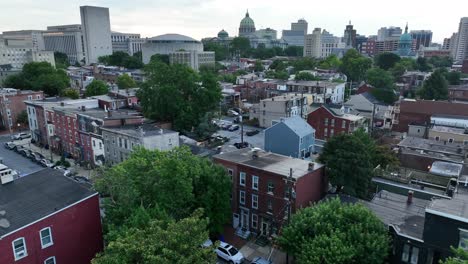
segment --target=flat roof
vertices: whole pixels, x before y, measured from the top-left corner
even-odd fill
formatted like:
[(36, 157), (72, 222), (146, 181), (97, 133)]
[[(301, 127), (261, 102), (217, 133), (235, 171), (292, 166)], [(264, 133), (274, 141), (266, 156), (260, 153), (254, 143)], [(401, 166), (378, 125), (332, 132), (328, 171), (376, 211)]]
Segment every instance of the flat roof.
[(0, 238), (14, 231), (68, 207), (77, 202), (95, 195), (98, 193), (81, 184), (80, 184), (65, 176), (58, 170), (51, 169), (47, 168), (18, 179), (14, 181), (0, 186)]
[(468, 191), (463, 187), (459, 185), (455, 191), (453, 199), (449, 200), (445, 199), (437, 199), (432, 201), (426, 208), (426, 212), (448, 218), (463, 222), (468, 223)]
[(432, 165), (430, 169), (430, 173), (437, 175), (449, 177), (453, 177), (458, 178), (463, 168), (463, 164), (456, 164), (451, 162), (435, 161)]
[(311, 172), (308, 170), (310, 162), (314, 164), (314, 171), (324, 166), (321, 164), (304, 160), (281, 155), (275, 153), (267, 152), (263, 150), (258, 150), (258, 158), (253, 157), (254, 150), (249, 148), (245, 148), (229, 152), (223, 153), (215, 155), (214, 158), (216, 159), (228, 161), (244, 165), (265, 171), (270, 172), (284, 176), (289, 177), (291, 167), (292, 169), (292, 178), (297, 179)]
[(165, 129), (158, 127), (154, 124), (144, 124), (140, 125), (127, 125), (118, 127), (106, 128), (102, 128), (102, 131), (103, 130), (116, 133), (120, 133), (128, 135), (134, 137), (147, 137), (165, 134), (169, 134), (178, 133), (178, 132), (171, 130)]
[(457, 156), (463, 156), (463, 150), (468, 147), (462, 144), (452, 143), (446, 143), (439, 141), (429, 139), (425, 139), (416, 137), (407, 137), (401, 141), (398, 145), (399, 147), (415, 149), (416, 150), (421, 150), (433, 152), (438, 153), (442, 153)]

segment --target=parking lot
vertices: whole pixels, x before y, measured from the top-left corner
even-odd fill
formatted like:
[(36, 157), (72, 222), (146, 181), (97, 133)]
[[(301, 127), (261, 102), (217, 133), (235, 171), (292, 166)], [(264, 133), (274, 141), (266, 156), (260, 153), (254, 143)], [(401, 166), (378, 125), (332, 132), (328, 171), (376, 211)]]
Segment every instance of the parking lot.
[[(0, 157), (5, 165), (12, 169), (16, 170), (20, 176), (24, 176), (38, 171), (44, 168), (40, 165), (12, 150), (9, 150), (4, 147), (4, 143), (11, 141), (10, 135), (2, 135), (0, 138)], [(27, 147), (28, 143), (27, 144), (25, 139), (21, 142)], [(17, 141), (14, 143), (18, 143), (21, 141)]]
[[(244, 139), (243, 137), (244, 142), (248, 142), (252, 148), (253, 147), (264, 148), (264, 129), (255, 127), (248, 126), (244, 125), (244, 130), (243, 128), (244, 135)], [(229, 141), (225, 143), (222, 147), (222, 151), (225, 152), (236, 150), (237, 148), (232, 145), (235, 143), (241, 142), (241, 128), (235, 131), (223, 130), (221, 129), (217, 132), (220, 136), (229, 138)], [(246, 136), (246, 132), (252, 131), (255, 130), (259, 130), (258, 134), (251, 136)], [(225, 118), (221, 121), (227, 124), (232, 124), (232, 119)]]

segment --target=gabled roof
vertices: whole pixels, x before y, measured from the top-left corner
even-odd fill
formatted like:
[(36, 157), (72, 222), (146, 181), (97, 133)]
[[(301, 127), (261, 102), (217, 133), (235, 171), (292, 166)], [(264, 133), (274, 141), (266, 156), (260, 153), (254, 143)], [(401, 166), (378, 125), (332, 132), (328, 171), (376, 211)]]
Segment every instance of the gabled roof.
[(315, 129), (311, 126), (302, 118), (298, 116), (294, 116), (282, 120), (278, 123), (267, 129), (270, 129), (282, 123), (286, 125), (292, 131), (301, 138), (315, 132)]
[(63, 176), (62, 171), (51, 169), (45, 169), (0, 186), (0, 239), (8, 234), (68, 207), (74, 204), (97, 194), (97, 193), (67, 177)]

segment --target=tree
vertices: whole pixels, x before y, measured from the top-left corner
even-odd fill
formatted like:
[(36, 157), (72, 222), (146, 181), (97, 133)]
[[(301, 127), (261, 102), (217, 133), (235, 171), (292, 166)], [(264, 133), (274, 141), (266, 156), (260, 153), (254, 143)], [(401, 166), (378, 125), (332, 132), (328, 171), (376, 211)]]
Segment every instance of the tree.
[(102, 95), (107, 94), (109, 90), (107, 85), (103, 81), (94, 79), (86, 88), (85, 92), (85, 96), (89, 97), (92, 96)]
[(67, 54), (60, 52), (54, 52), (55, 64), (57, 69), (58, 68), (65, 69), (70, 66), (69, 60)]
[(285, 227), (277, 241), (282, 248), (289, 253), (295, 256), (298, 263), (337, 264), (353, 263), (374, 264), (383, 263), (388, 253), (390, 241), (387, 229), (384, 225), (371, 211), (361, 204), (347, 204), (341, 203), (339, 198), (322, 201), (313, 206), (302, 209), (292, 216), (291, 223)]
[(137, 86), (135, 82), (132, 77), (131, 77), (127, 74), (122, 74), (124, 75), (120, 75), (117, 79), (117, 84), (119, 88), (119, 89), (123, 89), (134, 88)]
[(333, 54), (329, 56), (324, 60), (320, 62), (319, 67), (323, 69), (331, 69), (335, 70), (339, 69), (341, 65), (341, 60), (335, 55)]
[(264, 67), (261, 61), (259, 60), (258, 59), (255, 63), (254, 67), (254, 71), (257, 72), (262, 72), (264, 71)]
[(443, 74), (440, 70), (437, 70), (432, 73), (430, 77), (424, 81), (422, 88), (417, 91), (418, 95), (423, 99), (430, 100), (446, 100), (448, 97), (448, 84)]
[(340, 134), (331, 138), (325, 143), (322, 154), (319, 157), (319, 161), (326, 165), (327, 173), (331, 183), (336, 186), (339, 190), (343, 189), (345, 193), (362, 198), (367, 198), (372, 176), (373, 165), (371, 161), (371, 154), (366, 145), (357, 137), (351, 134)]
[(269, 69), (273, 70), (282, 71), (286, 70), (287, 64), (281, 60), (277, 59), (276, 61), (275, 59), (269, 67)]
[(317, 65), (317, 61), (313, 58), (308, 57), (304, 57), (295, 60), (291, 62), (291, 65), (295, 68), (293, 69), (297, 72), (304, 70), (314, 70)]
[(114, 54), (99, 57), (98, 62), (106, 65), (123, 67), (131, 69), (139, 69), (143, 67), (144, 66), (141, 59), (137, 53), (137, 56), (131, 56), (125, 52), (121, 51), (117, 51), (112, 53)]
[(445, 77), (449, 84), (452, 85), (459, 85), (461, 82), (461, 73), (457, 71), (450, 71), (445, 74)]
[(234, 37), (230, 44), (231, 46), (231, 50), (235, 52), (235, 51), (239, 51), (241, 56), (244, 57), (248, 57), (250, 54), (250, 41), (248, 38), (242, 37)]
[(202, 210), (196, 210), (190, 217), (184, 218), (178, 221), (172, 220), (165, 221), (159, 220), (150, 220), (146, 227), (138, 228), (132, 227), (118, 235), (114, 240), (110, 241), (104, 252), (98, 255), (92, 262), (92, 264), (128, 264), (139, 263), (143, 264), (162, 263), (182, 263), (186, 264), (197, 263), (214, 263), (216, 260), (216, 255), (212, 247), (202, 247), (203, 242), (208, 238), (207, 225), (207, 219), (202, 218), (203, 213)]
[(18, 114), (16, 118), (17, 122), (18, 123), (22, 125), (23, 126), (29, 125), (28, 124), (28, 115), (26, 110), (24, 110)]
[(423, 72), (427, 72), (433, 69), (432, 68), (432, 67), (428, 62), (427, 58), (423, 57), (418, 57), (416, 61), (416, 69)]
[(366, 75), (366, 79), (368, 83), (375, 87), (370, 93), (379, 100), (386, 103), (391, 104), (397, 99), (394, 90), (394, 81), (393, 77), (389, 72), (384, 70), (380, 68), (372, 68), (367, 71)]
[(70, 88), (68, 88), (64, 90), (63, 91), (61, 95), (65, 97), (67, 97), (71, 99), (79, 99), (80, 95), (79, 93), (76, 89)]
[(401, 57), (396, 54), (392, 52), (385, 52), (380, 54), (375, 57), (375, 65), (384, 70), (388, 70), (393, 67), (394, 67), (396, 63), (398, 63), (401, 59)]
[(299, 80), (310, 81), (317, 80), (319, 79), (310, 73), (308, 72), (300, 72), (295, 75), (295, 80)]
[(215, 60), (218, 61), (226, 60), (229, 56), (228, 48), (225, 46), (221, 45), (217, 43), (211, 42), (209, 42), (204, 45), (204, 51), (211, 51), (215, 52)]
[(106, 225), (119, 227), (126, 225), (133, 225), (134, 221), (131, 214), (138, 208), (143, 207), (148, 219), (159, 218), (162, 212), (170, 218), (178, 220), (189, 216), (196, 208), (204, 208), (204, 216), (209, 219), (208, 228), (211, 234), (219, 234), (230, 217), (230, 180), (222, 166), (215, 165), (208, 160), (191, 154), (189, 149), (185, 147), (163, 152), (157, 150), (153, 151), (141, 148), (135, 149), (129, 159), (108, 169), (101, 178), (97, 180), (96, 188), (101, 193), (106, 194), (110, 197), (105, 200), (106, 216), (105, 220)]
[[(468, 263), (468, 251), (464, 250), (463, 248), (459, 248), (455, 249), (456, 248), (451, 247), (452, 252), (454, 255), (454, 256), (447, 258), (444, 262), (440, 261), (441, 264), (464, 264)], [(464, 243), (468, 243), (468, 241), (464, 240), (467, 241)]]
[(190, 131), (197, 126), (206, 113), (217, 109), (221, 98), (221, 91), (215, 75), (209, 72), (202, 72), (198, 74), (186, 65), (179, 64), (171, 65), (167, 65), (159, 61), (152, 61), (145, 69), (147, 77), (147, 81), (143, 83), (138, 93), (140, 99), (144, 115), (149, 118), (164, 121), (172, 122), (175, 129), (179, 131)]
[(163, 63), (169, 65), (170, 63), (169, 55), (161, 54), (155, 54), (150, 57), (150, 63), (153, 62), (154, 62), (158, 61)]
[(430, 57), (428, 62), (433, 65), (433, 67), (437, 68), (444, 67), (451, 67), (453, 63), (453, 59), (449, 56), (442, 56), (444, 57), (436, 56), (432, 56), (434, 57)]
[(372, 60), (361, 55), (354, 49), (349, 49), (342, 58), (341, 71), (349, 78), (347, 79), (355, 82), (359, 82), (363, 80), (368, 69), (370, 69), (372, 65)]

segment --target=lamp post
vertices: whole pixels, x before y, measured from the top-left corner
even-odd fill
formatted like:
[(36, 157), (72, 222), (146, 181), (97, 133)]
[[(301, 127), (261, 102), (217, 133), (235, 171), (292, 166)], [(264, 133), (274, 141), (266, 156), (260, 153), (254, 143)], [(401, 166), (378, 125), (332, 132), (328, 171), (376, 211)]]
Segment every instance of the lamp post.
[(17, 126), (20, 133), (21, 133), (21, 124), (19, 123), (17, 123)]

